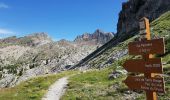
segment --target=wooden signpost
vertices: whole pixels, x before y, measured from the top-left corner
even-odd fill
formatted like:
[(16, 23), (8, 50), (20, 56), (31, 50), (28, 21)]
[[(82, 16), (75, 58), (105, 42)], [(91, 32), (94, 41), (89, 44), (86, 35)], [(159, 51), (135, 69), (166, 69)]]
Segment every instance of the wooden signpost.
[(138, 89), (146, 91), (146, 96), (147, 100), (157, 100), (157, 97), (156, 92), (163, 93), (165, 93), (164, 78), (160, 76), (159, 78), (154, 76), (157, 74), (162, 74), (163, 72), (161, 58), (153, 58), (153, 55), (151, 54), (164, 54), (165, 52), (165, 45), (164, 40), (163, 38), (151, 40), (150, 29), (149, 24), (149, 20), (146, 18), (142, 18), (140, 21), (140, 41), (136, 42), (129, 43), (128, 47), (130, 56), (131, 55), (142, 55), (143, 58), (142, 59), (138, 59), (128, 60), (124, 63), (123, 67), (129, 72), (144, 73), (144, 76), (128, 76), (126, 80), (123, 82), (131, 89)]
[(164, 39), (160, 38), (162, 39), (157, 39), (142, 41), (129, 43), (128, 47), (129, 51), (129, 54), (132, 55), (136, 55), (151, 54), (164, 54), (165, 52)]
[(153, 59), (148, 59), (150, 60), (146, 61), (142, 59), (128, 60), (125, 62), (123, 66), (125, 70), (126, 69), (128, 72), (132, 72), (145, 73), (145, 72), (152, 73), (163, 73), (162, 64), (162, 63), (160, 58), (151, 58)]
[(125, 81), (124, 81), (127, 86), (131, 89), (138, 89), (152, 92), (156, 92), (163, 93), (165, 92), (164, 87), (164, 82), (163, 78), (152, 78), (138, 77), (128, 76)]

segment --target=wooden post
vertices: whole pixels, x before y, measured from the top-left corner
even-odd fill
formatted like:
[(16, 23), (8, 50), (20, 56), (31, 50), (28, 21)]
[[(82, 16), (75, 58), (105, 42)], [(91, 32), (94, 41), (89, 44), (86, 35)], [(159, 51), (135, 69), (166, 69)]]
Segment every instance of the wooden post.
[[(141, 19), (140, 24), (140, 31), (141, 29), (140, 34), (142, 38), (141, 39), (141, 41), (150, 40), (151, 40), (151, 36), (150, 29), (149, 20), (148, 19), (144, 17), (144, 18)], [(147, 100), (158, 100), (157, 97), (157, 96), (156, 92), (154, 92), (146, 91), (146, 96)], [(146, 61), (150, 59), (151, 58), (153, 58), (153, 55), (151, 54), (144, 54), (143, 57), (143, 59), (147, 60)], [(145, 72), (144, 75), (144, 76), (148, 78), (153, 77), (156, 75), (153, 73), (149, 73)]]
[[(142, 18), (140, 22), (140, 38), (138, 42), (132, 42), (128, 44), (128, 48), (130, 56), (131, 55), (142, 55), (143, 59), (129, 60), (126, 61), (123, 65), (124, 68), (129, 72), (135, 72), (144, 73), (144, 77), (138, 76), (128, 76), (124, 82), (130, 89), (135, 90), (133, 89), (138, 89), (146, 91), (146, 99), (149, 100), (158, 100), (156, 92), (163, 93), (165, 93), (165, 87), (164, 78), (162, 77), (155, 77), (155, 76), (163, 73), (161, 58), (153, 58), (155, 57), (151, 54), (164, 54), (165, 52), (165, 45), (164, 40), (163, 38), (159, 39), (152, 39), (151, 41), (151, 36), (150, 32), (149, 21), (147, 18)], [(138, 66), (138, 69), (134, 68)], [(140, 64), (140, 66), (136, 65), (139, 64)], [(159, 45), (159, 49), (158, 47)]]

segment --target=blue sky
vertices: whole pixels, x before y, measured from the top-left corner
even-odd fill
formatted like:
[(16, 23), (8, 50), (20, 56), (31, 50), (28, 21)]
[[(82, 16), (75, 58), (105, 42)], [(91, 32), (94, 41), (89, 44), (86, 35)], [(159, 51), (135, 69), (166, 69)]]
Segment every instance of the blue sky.
[(63, 39), (72, 40), (78, 35), (80, 35), (86, 32), (90, 32), (91, 33), (95, 31), (95, 30), (99, 28), (106, 32), (116, 32), (117, 22), (118, 18), (118, 14), (121, 9), (122, 2), (128, 1), (126, 0), (0, 0), (0, 38), (16, 35), (17, 36), (25, 36), (25, 35), (37, 32), (47, 32), (52, 39), (57, 40)]

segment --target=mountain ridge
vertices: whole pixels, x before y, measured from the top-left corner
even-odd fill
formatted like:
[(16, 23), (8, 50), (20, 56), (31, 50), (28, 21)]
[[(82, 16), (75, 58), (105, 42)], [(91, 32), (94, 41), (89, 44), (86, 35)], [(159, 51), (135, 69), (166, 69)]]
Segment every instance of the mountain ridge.
[[(71, 67), (96, 49), (97, 49), (99, 45), (98, 43), (94, 44), (81, 44), (78, 42), (65, 40), (63, 39), (59, 41), (52, 41), (52, 40), (47, 34), (47, 33), (42, 32), (40, 33), (34, 33), (27, 36), (17, 38), (16, 36), (11, 37), (3, 39), (0, 40), (0, 87), (9, 87), (14, 86), (19, 83), (32, 77), (34, 77), (40, 75), (55, 73), (69, 69)], [(107, 37), (105, 40), (106, 41)], [(89, 41), (84, 41), (87, 42)]]
[(97, 44), (102, 45), (104, 44), (110, 40), (114, 37), (114, 33), (110, 32), (103, 32), (102, 30), (98, 29), (93, 33), (85, 33), (82, 35), (77, 36), (74, 41), (75, 42), (79, 43), (80, 44), (90, 44), (99, 45)]

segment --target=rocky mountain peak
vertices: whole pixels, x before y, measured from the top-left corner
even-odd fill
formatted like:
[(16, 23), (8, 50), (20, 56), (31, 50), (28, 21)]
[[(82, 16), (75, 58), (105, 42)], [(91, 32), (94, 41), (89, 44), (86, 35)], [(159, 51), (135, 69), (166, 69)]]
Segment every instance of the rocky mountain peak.
[(93, 33), (103, 33), (105, 32), (100, 29), (98, 29)]
[(82, 35), (77, 36), (75, 40), (74, 41), (80, 44), (95, 44), (93, 45), (100, 44), (104, 44), (114, 37), (113, 33), (110, 32), (110, 33), (103, 32), (102, 30), (98, 29), (93, 33), (92, 34), (90, 33), (85, 33)]

